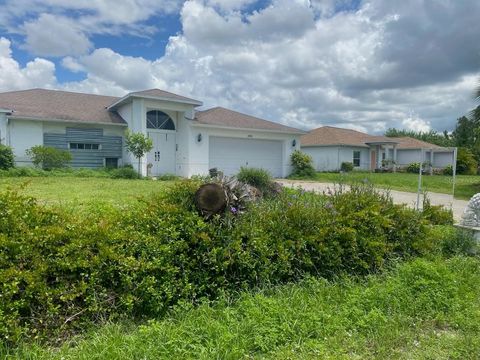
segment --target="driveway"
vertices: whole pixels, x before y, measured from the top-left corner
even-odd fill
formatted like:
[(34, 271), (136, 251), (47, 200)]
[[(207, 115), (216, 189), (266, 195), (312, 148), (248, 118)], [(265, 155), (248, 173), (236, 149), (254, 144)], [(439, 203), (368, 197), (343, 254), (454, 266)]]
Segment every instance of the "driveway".
[[(447, 208), (451, 208), (452, 209), (455, 222), (459, 222), (464, 210), (469, 201), (454, 199), (452, 195), (446, 194), (429, 192), (427, 195), (432, 205), (441, 205)], [(331, 183), (325, 183), (305, 181), (281, 179), (276, 181), (287, 187), (295, 188), (299, 187), (307, 191), (313, 191), (321, 193), (335, 187), (335, 184)], [(398, 204), (405, 204), (411, 207), (416, 207), (417, 194), (415, 193), (392, 190), (388, 190), (393, 199), (394, 202)], [(423, 201), (423, 196), (421, 193), (420, 198), (420, 207)]]

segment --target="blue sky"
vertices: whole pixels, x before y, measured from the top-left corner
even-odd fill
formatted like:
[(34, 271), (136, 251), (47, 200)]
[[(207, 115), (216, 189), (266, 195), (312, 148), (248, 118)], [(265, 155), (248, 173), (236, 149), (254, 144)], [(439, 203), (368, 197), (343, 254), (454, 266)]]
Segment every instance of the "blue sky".
[(0, 4), (0, 91), (40, 87), (113, 95), (122, 95), (130, 91), (156, 87), (201, 99), (206, 107), (219, 105), (304, 129), (325, 125), (342, 126), (379, 134), (391, 127), (419, 130), (452, 130), (456, 119), (474, 107), (473, 91), (480, 77), (480, 23), (480, 3), (475, 0), (407, 0), (400, 2), (373, 0), (96, 0), (68, 2), (57, 0), (3, 0)]

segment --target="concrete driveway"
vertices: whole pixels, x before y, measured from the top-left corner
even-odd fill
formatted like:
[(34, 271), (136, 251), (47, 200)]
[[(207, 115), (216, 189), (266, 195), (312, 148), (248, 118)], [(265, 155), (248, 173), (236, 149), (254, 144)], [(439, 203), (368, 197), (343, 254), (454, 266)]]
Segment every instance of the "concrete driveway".
[[(451, 208), (452, 209), (455, 222), (459, 222), (464, 210), (467, 205), (468, 201), (453, 199), (453, 195), (429, 192), (427, 195), (432, 205), (441, 205), (447, 208)], [(276, 181), (286, 187), (297, 188), (301, 188), (307, 191), (313, 191), (321, 193), (326, 191), (329, 189), (334, 189), (335, 184), (331, 183), (325, 183), (305, 181), (281, 179)], [(416, 207), (417, 194), (415, 193), (392, 190), (388, 190), (393, 199), (394, 202), (398, 204), (405, 204), (411, 207)], [(420, 207), (423, 201), (423, 196), (421, 193), (420, 200)]]

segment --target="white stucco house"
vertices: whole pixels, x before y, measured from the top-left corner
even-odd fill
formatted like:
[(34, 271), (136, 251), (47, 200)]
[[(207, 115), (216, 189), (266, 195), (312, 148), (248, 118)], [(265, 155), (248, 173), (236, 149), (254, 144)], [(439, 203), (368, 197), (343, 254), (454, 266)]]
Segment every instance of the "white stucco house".
[(201, 101), (157, 89), (128, 93), (123, 98), (43, 89), (26, 90), (0, 93), (0, 142), (13, 148), (17, 166), (31, 165), (31, 161), (24, 151), (36, 145), (50, 146), (70, 151), (73, 156), (72, 167), (100, 168), (105, 166), (114, 167), (137, 163), (131, 154), (127, 153), (123, 143), (126, 130), (143, 133), (153, 140), (154, 148), (141, 162), (141, 174), (159, 175), (168, 173), (185, 177), (208, 174), (210, 168), (216, 168), (228, 175), (235, 174), (242, 166), (264, 168), (276, 177), (286, 177), (290, 172), (290, 156), (293, 151), (300, 148), (300, 136), (306, 132), (220, 107), (202, 111), (196, 109), (202, 105)]
[(455, 163), (456, 149), (443, 147), (408, 137), (396, 137), (374, 136), (354, 130), (325, 126), (310, 131), (301, 137), (301, 150), (311, 156), (317, 171), (338, 171), (344, 161), (352, 163), (357, 170), (374, 170), (382, 167), (383, 160), (392, 160), (396, 167), (405, 167), (414, 162), (429, 163), (434, 168), (444, 168)]

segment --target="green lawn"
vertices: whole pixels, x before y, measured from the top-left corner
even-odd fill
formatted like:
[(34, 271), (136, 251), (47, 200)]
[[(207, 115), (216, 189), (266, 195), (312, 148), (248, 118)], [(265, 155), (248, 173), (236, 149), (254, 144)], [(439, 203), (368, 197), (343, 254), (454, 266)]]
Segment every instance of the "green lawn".
[[(347, 183), (360, 182), (367, 180), (376, 186), (383, 187), (403, 191), (416, 192), (418, 184), (418, 175), (407, 173), (377, 173), (355, 172), (341, 174), (339, 173), (317, 173), (314, 180), (322, 182), (343, 182)], [(476, 193), (480, 191), (480, 176), (464, 175), (456, 176), (455, 197), (462, 199), (468, 199)], [(430, 192), (435, 192), (452, 194), (452, 177), (439, 175), (432, 176), (422, 176), (423, 182), (423, 189)]]
[(169, 181), (139, 180), (132, 180), (101, 178), (57, 177), (10, 177), (6, 178), (0, 178), (0, 191), (9, 187), (19, 189), (23, 193), (34, 197), (49, 204), (60, 205), (73, 205), (86, 206), (94, 204), (121, 205), (130, 204), (140, 197), (148, 196), (162, 191), (173, 182)]
[(115, 323), (93, 331), (88, 336), (71, 340), (58, 349), (29, 345), (9, 353), (0, 347), (0, 357), (8, 359), (211, 359), (437, 359), (479, 359), (480, 353), (480, 258), (457, 257), (451, 259), (415, 260), (401, 264), (389, 272), (364, 279), (342, 279), (332, 282), (316, 279), (257, 293), (245, 293), (234, 303), (226, 301), (196, 307), (182, 306), (164, 320), (153, 320), (144, 325)]

